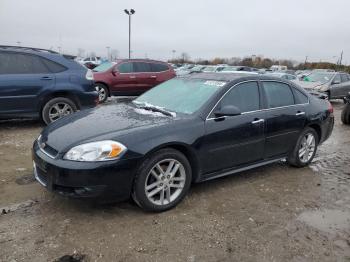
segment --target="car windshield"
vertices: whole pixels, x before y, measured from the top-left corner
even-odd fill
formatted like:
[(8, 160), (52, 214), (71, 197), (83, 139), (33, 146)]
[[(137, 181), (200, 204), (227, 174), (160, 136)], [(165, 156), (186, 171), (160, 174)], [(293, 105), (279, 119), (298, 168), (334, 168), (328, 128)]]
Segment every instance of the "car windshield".
[(214, 72), (215, 71), (215, 67), (210, 67), (212, 66), (208, 67), (205, 67), (203, 71), (208, 72)]
[(323, 72), (314, 72), (309, 75), (305, 77), (304, 76), (304, 81), (311, 82), (319, 82), (324, 83), (328, 82), (333, 78), (334, 74), (335, 73)]
[(199, 79), (194, 79), (176, 78), (165, 82), (153, 88), (133, 101), (137, 106), (143, 105), (148, 106), (154, 106), (168, 111), (187, 114), (191, 114), (195, 112), (207, 101), (212, 97), (215, 92), (224, 86), (228, 82), (222, 81), (218, 81)]
[(229, 72), (234, 71), (238, 71), (238, 67), (232, 66), (228, 66), (230, 67), (226, 67), (221, 71), (224, 72), (228, 71)]
[(94, 72), (102, 72), (106, 71), (111, 68), (114, 64), (110, 62), (106, 62), (98, 66), (93, 69)]

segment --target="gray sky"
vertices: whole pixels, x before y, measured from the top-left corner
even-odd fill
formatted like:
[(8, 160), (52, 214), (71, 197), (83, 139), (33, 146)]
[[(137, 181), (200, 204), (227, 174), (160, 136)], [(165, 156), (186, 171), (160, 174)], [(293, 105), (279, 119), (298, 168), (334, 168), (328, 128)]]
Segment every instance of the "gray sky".
[(310, 61), (328, 61), (335, 62), (344, 49), (344, 62), (350, 63), (350, 0), (252, 0), (246, 1), (224, 0), (101, 0), (0, 0), (0, 43), (14, 45), (19, 41), (25, 46), (32, 46), (46, 48), (62, 46), (64, 53), (76, 54), (79, 47), (88, 52), (94, 51), (99, 55), (106, 56), (106, 45), (119, 50), (120, 57), (126, 57), (128, 48), (128, 17), (123, 11), (126, 8), (134, 8), (137, 12), (132, 18), (132, 48), (134, 57), (144, 57), (146, 53), (149, 58), (168, 59), (172, 57), (171, 50), (175, 49), (178, 55), (182, 52), (187, 52), (191, 58), (242, 57), (254, 54), (268, 57), (293, 59), (303, 61), (308, 54)]

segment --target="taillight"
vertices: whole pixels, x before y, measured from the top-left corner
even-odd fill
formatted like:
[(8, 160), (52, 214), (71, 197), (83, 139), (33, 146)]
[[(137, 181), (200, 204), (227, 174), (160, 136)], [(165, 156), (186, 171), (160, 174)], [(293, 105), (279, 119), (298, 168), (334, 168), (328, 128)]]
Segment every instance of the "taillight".
[(329, 103), (328, 107), (328, 111), (332, 114), (334, 111), (334, 109), (330, 101), (328, 101), (328, 105)]
[(93, 74), (92, 70), (88, 69), (86, 75), (86, 79), (92, 81), (94, 80)]

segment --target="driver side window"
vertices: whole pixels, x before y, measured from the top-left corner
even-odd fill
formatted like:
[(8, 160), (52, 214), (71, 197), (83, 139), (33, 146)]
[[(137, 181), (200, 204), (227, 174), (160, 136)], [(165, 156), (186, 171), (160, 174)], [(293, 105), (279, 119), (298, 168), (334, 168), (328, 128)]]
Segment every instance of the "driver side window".
[(223, 98), (220, 103), (221, 108), (228, 105), (232, 105), (237, 107), (242, 113), (246, 112), (255, 111), (260, 109), (260, 100), (258, 83), (254, 81), (255, 82), (248, 82), (240, 84), (232, 88)]

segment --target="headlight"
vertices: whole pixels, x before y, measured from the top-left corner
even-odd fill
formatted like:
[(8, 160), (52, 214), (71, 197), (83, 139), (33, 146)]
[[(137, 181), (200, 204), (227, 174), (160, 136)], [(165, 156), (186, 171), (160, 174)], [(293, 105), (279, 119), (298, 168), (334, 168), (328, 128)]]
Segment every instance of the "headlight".
[(93, 142), (84, 144), (72, 148), (65, 154), (63, 158), (67, 160), (88, 162), (99, 161), (105, 161), (118, 159), (128, 149), (120, 143), (115, 141), (108, 140), (106, 141)]

